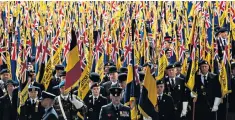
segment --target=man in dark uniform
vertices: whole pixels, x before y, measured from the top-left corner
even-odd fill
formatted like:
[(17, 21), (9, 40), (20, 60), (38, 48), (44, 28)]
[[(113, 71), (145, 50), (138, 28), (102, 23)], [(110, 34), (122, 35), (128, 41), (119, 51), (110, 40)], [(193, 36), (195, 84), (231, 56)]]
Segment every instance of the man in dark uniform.
[(162, 80), (158, 80), (160, 81), (157, 81), (157, 88), (158, 96), (157, 94), (158, 98), (158, 102), (156, 108), (155, 106), (156, 111), (157, 109), (159, 113), (159, 120), (175, 120), (175, 114), (174, 116), (175, 109), (173, 99), (172, 97), (168, 95), (163, 93), (165, 88), (164, 83)]
[(40, 101), (39, 103), (38, 94), (40, 92), (40, 88), (35, 86), (30, 86), (28, 89), (29, 93), (29, 97), (25, 103), (25, 104), (21, 106), (20, 120), (41, 120), (44, 113), (44, 108), (42, 107)]
[(92, 84), (90, 88), (92, 92), (92, 95), (90, 95), (88, 101), (85, 101), (86, 106), (87, 104), (88, 109), (87, 116), (87, 120), (98, 120), (99, 118), (99, 114), (102, 106), (107, 105), (108, 103), (107, 98), (102, 96), (101, 94), (100, 96), (100, 87), (99, 83), (96, 82)]
[(185, 117), (186, 117), (188, 104), (188, 97), (187, 97), (189, 94), (188, 89), (186, 88), (184, 79), (177, 77), (176, 76), (176, 72), (175, 65), (173, 64), (169, 64), (166, 68), (168, 76), (167, 78), (164, 78), (165, 90), (164, 92), (172, 97), (174, 101), (175, 111), (175, 120), (180, 120)]
[(51, 81), (50, 82), (49, 86), (48, 87), (47, 91), (56, 95), (57, 96), (60, 94), (59, 91), (54, 90), (53, 87), (59, 85), (59, 84), (61, 81), (60, 76), (61, 72), (65, 71), (64, 70), (64, 66), (62, 65), (56, 65), (55, 68), (56, 72)]
[(78, 118), (77, 113), (80, 109), (85, 108), (86, 108), (86, 107), (83, 102), (74, 95), (72, 95), (72, 100), (71, 97), (71, 92), (69, 95), (69, 93), (65, 91), (65, 82), (63, 79), (59, 85), (60, 95), (56, 97), (54, 107), (56, 112), (57, 112), (59, 119), (60, 120), (74, 120)]
[(48, 92), (42, 91), (42, 95), (40, 99), (41, 101), (41, 105), (45, 108), (45, 112), (43, 116), (42, 115), (42, 120), (59, 120), (58, 117), (58, 116), (54, 108), (53, 107), (54, 101), (56, 97), (55, 95)]
[(110, 67), (109, 68), (109, 74), (108, 72), (110, 79), (110, 81), (105, 82), (103, 85), (104, 89), (105, 87), (106, 93), (107, 93), (105, 97), (107, 97), (109, 100), (109, 93), (110, 95), (109, 90), (111, 86), (111, 85), (115, 85), (118, 84), (118, 75), (116, 66), (112, 66)]
[(184, 79), (184, 81), (186, 77), (181, 73), (182, 68), (181, 70), (182, 64), (181, 62), (175, 62), (175, 64), (174, 64), (176, 68), (177, 71), (176, 76)]
[(12, 102), (12, 94), (15, 87), (15, 83), (11, 80), (7, 80), (5, 88), (7, 92), (6, 93), (4, 96), (0, 97), (0, 120), (14, 120), (16, 119), (15, 116), (12, 115), (12, 113), (14, 110), (14, 108)]
[(195, 84), (193, 90), (197, 95), (197, 96), (191, 93), (191, 96), (194, 97), (195, 107), (195, 120), (216, 120), (217, 113), (218, 107), (221, 101), (221, 84), (220, 86), (218, 75), (214, 74), (209, 72), (209, 65), (207, 61), (203, 60), (199, 63), (200, 69), (200, 75), (198, 74), (195, 75)]
[(231, 71), (232, 69), (231, 74), (232, 72), (231, 87), (232, 93), (229, 94), (229, 106), (228, 113), (229, 111), (228, 116), (228, 120), (235, 120), (235, 62), (232, 62), (231, 65)]
[(99, 117), (99, 120), (131, 120), (130, 108), (120, 103), (121, 97), (121, 95), (122, 89), (118, 87), (113, 87), (111, 88), (110, 89), (110, 97), (112, 101), (112, 102), (107, 105), (103, 106), (102, 106)]
[(1, 77), (0, 84), (0, 97), (4, 95), (6, 92), (5, 85), (8, 79), (9, 80), (11, 76), (11, 75), (9, 70), (7, 69), (2, 69), (0, 73)]

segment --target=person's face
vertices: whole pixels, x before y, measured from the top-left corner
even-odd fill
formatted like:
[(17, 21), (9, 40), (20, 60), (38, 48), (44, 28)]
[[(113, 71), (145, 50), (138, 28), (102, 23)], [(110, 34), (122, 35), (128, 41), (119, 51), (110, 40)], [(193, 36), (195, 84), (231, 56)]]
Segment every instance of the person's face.
[(105, 66), (104, 70), (104, 74), (107, 74), (109, 70), (109, 66)]
[(121, 96), (116, 96), (110, 95), (110, 97), (112, 101), (113, 104), (116, 105), (120, 104)]
[(204, 74), (208, 73), (209, 69), (209, 65), (205, 64), (202, 64), (200, 67), (201, 73)]
[(170, 47), (170, 43), (166, 41), (164, 42), (165, 48), (169, 48)]
[(36, 74), (33, 72), (30, 73), (33, 79), (37, 78), (36, 77)]
[(235, 76), (235, 68), (233, 68), (232, 71), (232, 75)]
[(68, 94), (65, 90), (65, 87), (63, 85), (60, 89), (60, 93), (63, 95), (67, 95)]
[(56, 70), (56, 74), (59, 75), (61, 75), (59, 74), (63, 71), (61, 70)]
[(41, 105), (44, 107), (48, 107), (52, 101), (51, 99), (47, 98), (46, 98), (41, 101)]
[(168, 58), (172, 57), (171, 56), (170, 52), (166, 52), (166, 57)]
[(2, 75), (2, 79), (5, 81), (10, 79), (10, 73), (3, 73)]
[(10, 84), (8, 84), (7, 87), (7, 91), (9, 94), (13, 94), (12, 93), (14, 89), (14, 85)]
[(170, 78), (174, 78), (176, 75), (176, 69), (174, 68), (170, 68), (172, 69), (168, 69), (167, 72), (167, 73)]
[(110, 76), (110, 80), (113, 82), (117, 82), (116, 81), (118, 77), (118, 73), (116, 72), (112, 73), (110, 73), (109, 76)]
[(177, 75), (181, 73), (181, 67), (177, 67), (176, 69), (177, 73), (176, 72)]
[(119, 83), (122, 88), (125, 89), (126, 87), (126, 81), (122, 81), (124, 82)]
[(93, 87), (92, 90), (92, 94), (95, 96), (99, 96), (100, 92), (100, 87)]
[(224, 39), (227, 39), (228, 33), (227, 32), (223, 32), (221, 34), (220, 32), (220, 36)]
[(157, 85), (157, 89), (158, 91), (157, 90), (158, 94), (162, 94), (164, 90), (164, 84), (161, 84)]
[(33, 99), (35, 99), (37, 97), (38, 93), (38, 91), (33, 90), (29, 92), (29, 97)]
[(60, 78), (61, 80), (65, 80), (66, 76), (61, 76)]

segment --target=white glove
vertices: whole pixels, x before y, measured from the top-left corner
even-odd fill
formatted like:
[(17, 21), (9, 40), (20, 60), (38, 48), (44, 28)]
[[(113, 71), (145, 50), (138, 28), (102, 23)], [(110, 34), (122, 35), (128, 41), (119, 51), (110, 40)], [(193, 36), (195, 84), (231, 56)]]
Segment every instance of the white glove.
[(188, 102), (183, 102), (183, 108), (181, 113), (181, 117), (184, 116), (186, 116), (187, 112), (187, 110)]
[(76, 108), (77, 109), (79, 109), (84, 105), (83, 102), (78, 100), (75, 95), (71, 96), (73, 97), (72, 100), (70, 96), (69, 99), (71, 102)]
[(212, 112), (216, 112), (218, 109), (218, 107), (221, 101), (221, 98), (216, 97), (214, 101), (214, 106), (213, 104)]
[(143, 117), (143, 120), (152, 120), (152, 118), (150, 117), (146, 118), (148, 117)]
[(194, 98), (198, 96), (192, 92), (190, 94), (192, 98)]

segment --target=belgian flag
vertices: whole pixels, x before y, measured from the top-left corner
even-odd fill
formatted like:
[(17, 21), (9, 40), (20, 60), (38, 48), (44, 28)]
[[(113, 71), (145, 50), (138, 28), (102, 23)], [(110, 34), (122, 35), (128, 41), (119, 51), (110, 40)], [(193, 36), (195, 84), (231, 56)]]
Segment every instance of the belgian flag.
[(157, 104), (157, 88), (156, 81), (152, 75), (151, 76), (151, 71), (150, 66), (147, 66), (146, 74), (145, 75), (144, 82), (141, 95), (140, 96), (139, 105), (138, 107), (142, 115), (147, 118), (151, 117), (152, 119), (153, 120), (158, 120), (158, 115), (156, 109), (155, 111), (155, 107)]
[[(66, 80), (65, 87), (66, 91), (69, 90), (71, 90), (72, 87), (75, 87), (76, 84), (74, 83), (78, 82), (79, 79), (81, 75), (81, 66), (79, 56), (79, 52), (77, 44), (76, 35), (74, 30), (73, 29), (71, 33), (72, 39), (70, 45), (70, 50), (68, 54), (68, 62), (66, 68)], [(68, 89), (69, 88), (71, 89)]]

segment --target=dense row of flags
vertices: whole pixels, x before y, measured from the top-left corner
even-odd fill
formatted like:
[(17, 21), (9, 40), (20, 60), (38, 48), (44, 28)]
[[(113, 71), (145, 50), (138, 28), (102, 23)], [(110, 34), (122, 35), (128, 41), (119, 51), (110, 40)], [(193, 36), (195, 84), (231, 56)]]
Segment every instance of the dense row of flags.
[[(235, 39), (235, 22), (235, 2), (218, 1), (214, 2), (206, 1), (182, 2), (178, 1), (174, 2), (155, 2), (151, 1), (121, 2), (114, 1), (110, 2), (101, 2), (97, 1), (93, 2), (53, 2), (13, 1), (11, 2), (1, 2), (0, 18), (0, 64), (5, 65), (12, 72), (12, 79), (20, 83), (25, 83), (27, 76), (27, 67), (33, 58), (35, 58), (35, 69), (37, 76), (36, 80), (42, 83), (47, 88), (52, 77), (53, 69), (56, 64), (63, 64), (66, 68), (67, 73), (66, 80), (66, 87), (68, 91), (79, 84), (78, 97), (84, 99), (89, 89), (89, 73), (93, 71), (97, 72), (103, 79), (104, 75), (104, 64), (112, 60), (118, 68), (123, 66), (128, 67), (128, 73), (127, 88), (130, 94), (126, 102), (129, 105), (136, 103), (132, 108), (136, 109), (138, 104), (137, 97), (141, 98), (146, 97), (147, 101), (141, 101), (139, 105), (143, 114), (150, 116), (151, 112), (146, 110), (148, 108), (142, 102), (148, 102), (152, 109), (156, 104), (156, 100), (151, 95), (156, 86), (152, 86), (153, 80), (163, 78), (165, 69), (168, 63), (179, 61), (183, 62), (182, 73), (187, 76), (188, 81), (187, 86), (192, 90), (194, 83), (194, 76), (198, 68), (198, 61), (204, 59), (209, 62), (212, 71), (218, 70), (218, 63), (222, 63), (221, 67), (220, 82), (221, 82), (223, 95), (229, 92), (230, 67), (231, 53), (231, 41)], [(144, 83), (144, 91), (141, 96), (133, 95), (133, 90), (139, 82), (137, 75), (137, 65), (142, 65), (147, 62), (158, 63), (158, 68), (153, 78), (147, 75), (146, 81)], [(228, 43), (222, 59), (218, 59), (217, 43), (214, 39), (215, 31), (215, 25), (222, 27), (227, 27), (229, 32)], [(165, 36), (172, 36), (172, 42), (168, 48), (164, 42)], [(19, 87), (23, 97), (27, 92), (27, 87), (23, 88)], [(146, 74), (152, 73), (152, 66), (147, 70)], [(184, 55), (188, 50), (190, 55)], [(187, 66), (188, 59), (192, 60)], [(166, 56), (166, 49), (170, 49)], [(22, 103), (28, 98), (24, 97)], [(135, 118), (134, 111), (132, 117)], [(132, 24), (135, 24), (134, 28)]]

